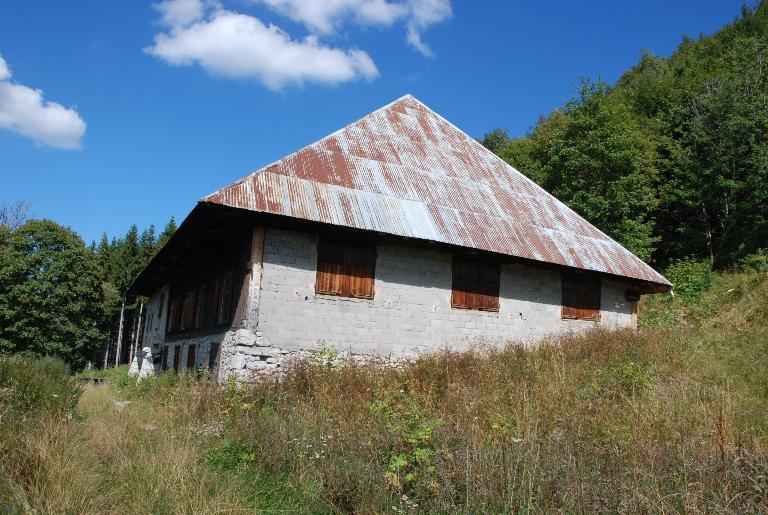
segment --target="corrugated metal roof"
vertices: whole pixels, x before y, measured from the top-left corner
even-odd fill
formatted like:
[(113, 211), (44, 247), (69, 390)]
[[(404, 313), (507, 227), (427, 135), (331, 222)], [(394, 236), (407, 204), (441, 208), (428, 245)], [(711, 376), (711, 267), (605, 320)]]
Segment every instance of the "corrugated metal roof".
[(596, 228), (525, 176), (412, 96), (407, 95), (340, 130), (205, 197), (201, 201), (336, 225), (446, 243), (550, 263), (612, 274), (668, 286), (668, 281), (640, 259)]

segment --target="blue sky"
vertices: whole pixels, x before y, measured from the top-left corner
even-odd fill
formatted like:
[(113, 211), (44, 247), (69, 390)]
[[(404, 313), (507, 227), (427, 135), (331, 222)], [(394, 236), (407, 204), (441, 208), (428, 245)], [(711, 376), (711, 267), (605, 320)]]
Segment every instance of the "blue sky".
[(666, 57), (686, 35), (710, 34), (738, 15), (743, 0), (573, 1), (527, 2), (506, 1), (394, 0), (170, 0), (160, 5), (139, 0), (19, 1), (0, 0), (0, 187), (0, 204), (26, 199), (36, 217), (51, 218), (78, 231), (88, 243), (102, 234), (122, 235), (131, 224), (162, 226), (172, 214), (181, 221), (200, 197), (343, 126), (409, 92), (475, 138), (496, 127), (508, 128), (512, 135), (523, 135), (537, 120), (571, 96), (580, 75), (614, 82), (647, 49)]

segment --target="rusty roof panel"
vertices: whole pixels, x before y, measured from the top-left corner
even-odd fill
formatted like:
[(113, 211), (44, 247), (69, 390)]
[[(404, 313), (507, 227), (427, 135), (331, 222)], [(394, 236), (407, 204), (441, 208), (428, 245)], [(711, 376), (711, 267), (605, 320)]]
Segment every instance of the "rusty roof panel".
[(668, 287), (670, 283), (653, 269), (515, 169), (409, 94), (344, 128), (206, 197), (201, 201), (331, 224), (456, 245), (641, 280)]

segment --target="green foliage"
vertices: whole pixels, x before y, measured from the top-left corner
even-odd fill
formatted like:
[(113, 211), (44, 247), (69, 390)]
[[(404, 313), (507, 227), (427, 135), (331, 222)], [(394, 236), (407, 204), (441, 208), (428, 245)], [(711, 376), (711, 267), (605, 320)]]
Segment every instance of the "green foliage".
[(49, 220), (34, 220), (26, 223), (11, 233), (6, 233), (0, 242), (0, 349), (9, 352), (25, 352), (41, 356), (46, 355), (58, 356), (74, 368), (80, 368), (104, 340), (99, 328), (103, 318), (102, 305), (104, 299), (97, 259), (74, 232)]
[(667, 60), (644, 51), (637, 65), (626, 72), (612, 88), (602, 83), (583, 82), (575, 98), (540, 121), (529, 135), (511, 140), (505, 131), (493, 130), (480, 141), (640, 257), (662, 266), (683, 257), (707, 258), (719, 269), (735, 264), (745, 256), (756, 252), (768, 239), (768, 31), (768, 3), (760, 2), (754, 9), (744, 8), (741, 17), (711, 36), (685, 40)]
[(74, 411), (81, 393), (81, 389), (69, 373), (69, 368), (62, 360), (50, 357), (38, 358), (17, 355), (9, 357), (0, 357), (0, 421), (7, 423), (9, 421), (36, 420), (45, 415), (61, 417), (69, 415)]
[(338, 359), (338, 352), (334, 348), (329, 346), (323, 341), (319, 341), (317, 347), (310, 357), (308, 362), (316, 366), (331, 370), (334, 368)]
[(759, 249), (753, 254), (747, 255), (740, 260), (739, 263), (742, 269), (749, 271), (760, 272), (758, 273), (768, 272), (768, 252), (764, 249)]
[(624, 359), (598, 371), (595, 375), (590, 387), (593, 391), (599, 395), (611, 395), (634, 396), (640, 393), (651, 384), (653, 377), (646, 365), (633, 359)]
[(403, 390), (390, 389), (383, 392), (377, 392), (377, 397), (369, 406), (369, 411), (374, 415), (383, 419), (388, 430), (399, 437), (397, 445), (389, 460), (384, 476), (388, 483), (399, 492), (406, 490), (411, 491), (417, 482), (425, 482), (437, 472), (433, 462), (433, 431), (438, 423), (426, 418), (417, 398)]
[(673, 283), (675, 294), (686, 300), (691, 300), (695, 299), (710, 286), (712, 279), (712, 275), (711, 264), (705, 260), (698, 260), (690, 258), (684, 258), (676, 261), (666, 268), (664, 272), (665, 276)]

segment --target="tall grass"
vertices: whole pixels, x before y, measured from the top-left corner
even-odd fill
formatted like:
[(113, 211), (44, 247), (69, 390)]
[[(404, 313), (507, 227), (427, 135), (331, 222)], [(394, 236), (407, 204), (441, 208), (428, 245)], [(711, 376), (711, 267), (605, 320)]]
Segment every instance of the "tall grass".
[[(309, 512), (526, 512), (589, 511), (736, 512), (768, 510), (768, 377), (768, 280), (763, 273), (715, 275), (709, 288), (694, 299), (652, 299), (643, 306), (644, 327), (638, 332), (597, 330), (585, 335), (553, 338), (533, 348), (512, 344), (502, 350), (486, 348), (467, 353), (443, 352), (425, 356), (399, 369), (325, 359), (296, 363), (281, 383), (219, 387), (193, 377), (162, 376), (137, 385), (123, 376), (111, 378), (111, 388), (85, 390), (73, 420), (49, 417), (35, 431), (17, 435), (16, 450), (4, 456), (0, 488), (4, 501), (24, 511), (117, 512), (242, 512), (283, 510)], [(132, 400), (131, 405), (115, 404), (115, 400)]]

